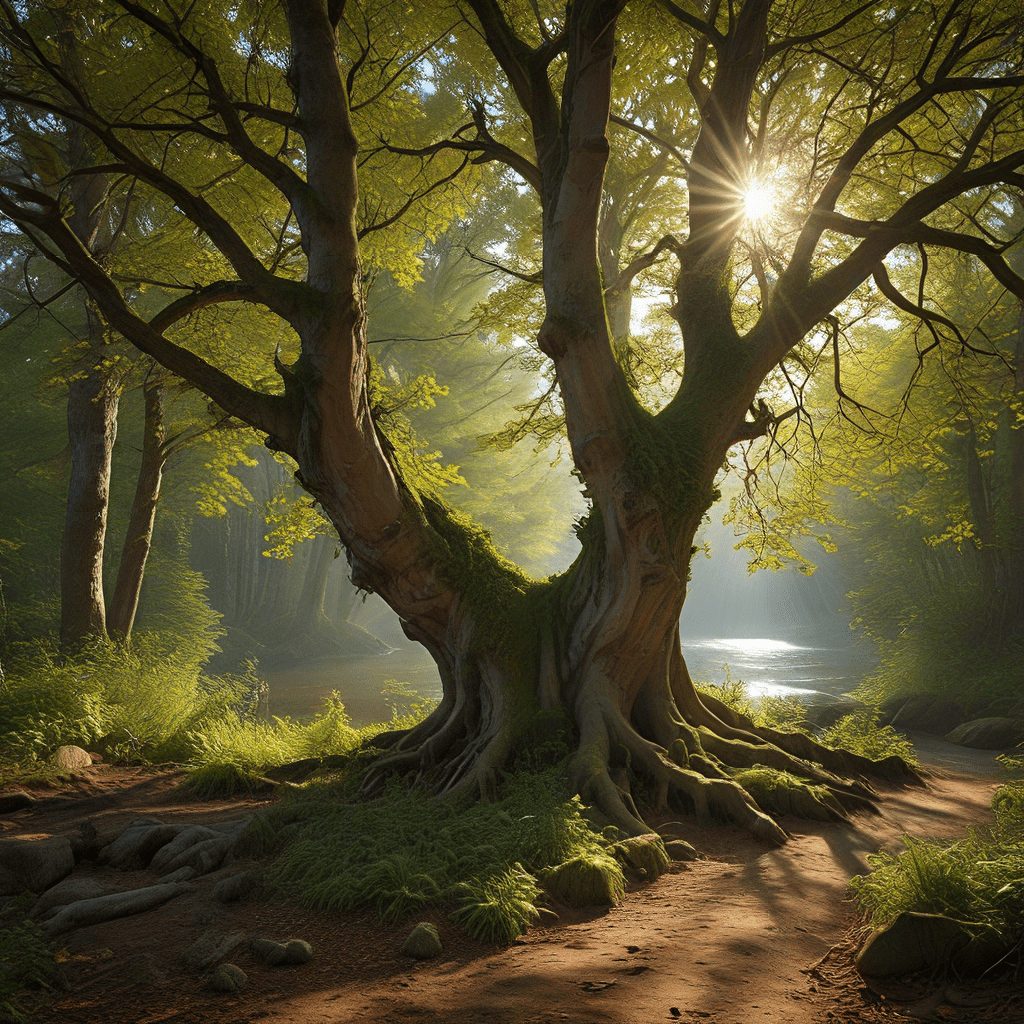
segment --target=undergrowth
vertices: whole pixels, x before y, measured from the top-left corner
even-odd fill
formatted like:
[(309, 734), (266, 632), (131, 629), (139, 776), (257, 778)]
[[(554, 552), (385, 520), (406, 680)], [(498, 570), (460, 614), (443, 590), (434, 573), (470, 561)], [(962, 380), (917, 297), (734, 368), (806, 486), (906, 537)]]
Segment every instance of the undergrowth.
[(462, 806), (393, 784), (381, 799), (366, 804), (351, 800), (351, 788), (342, 783), (317, 783), (294, 793), (265, 818), (260, 839), (264, 849), (274, 848), (282, 834), (294, 836), (281, 851), (270, 872), (270, 883), (311, 906), (342, 911), (373, 907), (385, 922), (398, 921), (429, 906), (457, 904), (451, 916), (478, 939), (509, 942), (538, 917), (539, 873), (575, 858), (601, 856), (621, 881), (622, 870), (609, 854), (613, 843), (590, 828), (578, 798), (568, 798), (564, 776), (556, 769), (510, 776), (499, 799)]
[(809, 734), (821, 744), (832, 749), (842, 749), (877, 761), (896, 754), (912, 767), (919, 765), (912, 742), (889, 725), (881, 726), (877, 710), (869, 706), (841, 718), (831, 726), (815, 733), (808, 725), (804, 704), (796, 697), (763, 695), (756, 699), (751, 697), (744, 682), (732, 679), (726, 668), (726, 677), (722, 684), (695, 683), (697, 689), (714, 697), (735, 711), (750, 719), (756, 726), (785, 731), (801, 731)]
[(36, 897), (30, 895), (13, 900), (0, 910), (0, 1021), (28, 1022), (30, 1013), (24, 997), (25, 990), (51, 989), (62, 985), (63, 978), (54, 955), (42, 935), (40, 926), (27, 918), (27, 912)]
[[(1024, 779), (1019, 777), (1005, 783), (996, 791), (992, 803), (994, 819), (991, 825), (969, 829), (965, 838), (952, 842), (934, 842), (904, 836), (905, 851), (896, 855), (880, 853), (867, 857), (873, 873), (855, 877), (850, 883), (864, 919), (873, 927), (884, 926), (906, 911), (940, 914), (958, 920), (978, 934), (995, 932), (1008, 947), (1024, 945)], [(1004, 757), (1007, 766), (1019, 773), (1024, 770), (1024, 756)]]

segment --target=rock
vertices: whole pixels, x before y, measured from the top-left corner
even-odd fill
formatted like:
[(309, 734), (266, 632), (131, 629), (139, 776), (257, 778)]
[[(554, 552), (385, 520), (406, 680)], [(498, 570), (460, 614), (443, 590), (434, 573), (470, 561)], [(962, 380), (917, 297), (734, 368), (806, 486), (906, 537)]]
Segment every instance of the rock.
[(872, 710), (861, 701), (846, 695), (819, 693), (814, 693), (800, 697), (807, 723), (821, 729), (828, 728), (847, 715)]
[(619, 865), (612, 856), (602, 853), (591, 853), (573, 858), (543, 873), (542, 880), (546, 888), (565, 903), (573, 907), (598, 906), (613, 906), (621, 902), (625, 889), (625, 880)]
[(411, 932), (403, 944), (401, 951), (403, 955), (418, 959), (428, 959), (438, 956), (444, 951), (437, 928), (429, 922), (419, 922)]
[(68, 905), (59, 913), (43, 925), (44, 935), (50, 938), (78, 928), (147, 911), (163, 904), (189, 890), (191, 886), (187, 883), (165, 883), (121, 893), (117, 893), (76, 902)]
[(94, 879), (72, 875), (42, 893), (36, 901), (31, 910), (30, 916), (38, 920), (44, 920), (73, 903), (107, 894), (108, 890)]
[(1014, 956), (1014, 948), (993, 931), (987, 931), (979, 935), (972, 937), (963, 948), (956, 952), (952, 959), (952, 967), (960, 977), (979, 977), (989, 970)]
[(177, 858), (191, 847), (210, 840), (215, 840), (223, 838), (208, 827), (197, 825), (181, 827), (172, 840), (158, 850), (150, 862), (151, 869), (161, 874), (174, 870), (182, 865), (175, 862)]
[(49, 757), (49, 763), (60, 771), (72, 773), (86, 767), (91, 767), (93, 762), (89, 753), (82, 748), (74, 745), (62, 745)]
[(276, 966), (286, 961), (287, 950), (284, 944), (268, 939), (256, 939), (252, 944), (253, 955), (261, 962), (269, 966)]
[(1013, 747), (1017, 744), (1021, 731), (1015, 719), (1003, 717), (987, 717), (966, 722), (950, 731), (945, 737), (948, 742), (974, 749), (991, 750), (1002, 750)]
[(615, 845), (614, 850), (616, 858), (630, 866), (645, 880), (654, 880), (664, 872), (670, 862), (664, 843), (659, 835), (651, 833), (624, 839)]
[(962, 705), (953, 700), (928, 694), (909, 695), (900, 695), (889, 699), (882, 705), (880, 718), (881, 724), (888, 724), (900, 729), (915, 729), (937, 735), (944, 735), (964, 721), (965, 713)]
[(260, 885), (260, 874), (255, 871), (247, 871), (228, 876), (218, 881), (212, 891), (213, 898), (220, 902), (227, 903), (238, 901), (246, 897)]
[(183, 956), (184, 964), (191, 969), (199, 971), (206, 970), (233, 953), (246, 940), (243, 932), (227, 934), (214, 930), (207, 930), (190, 946)]
[(25, 890), (41, 894), (72, 872), (75, 861), (71, 844), (66, 837), (49, 837), (41, 839), (0, 839), (0, 896), (15, 895)]
[(222, 965), (216, 969), (207, 981), (207, 987), (213, 991), (222, 992), (238, 992), (246, 985), (247, 977), (243, 971), (235, 965), (230, 963)]
[(969, 938), (960, 923), (940, 915), (906, 912), (899, 915), (891, 925), (872, 934), (857, 956), (856, 965), (861, 974), (881, 977), (896, 976), (943, 966), (968, 943)]
[(672, 861), (692, 861), (698, 859), (700, 855), (698, 851), (689, 843), (679, 839), (674, 839), (665, 843), (666, 852)]
[(0, 814), (8, 814), (31, 807), (37, 802), (30, 795), (22, 791), (16, 791), (16, 792), (0, 795)]
[(166, 824), (152, 818), (140, 818), (132, 821), (117, 839), (106, 848), (101, 857), (103, 861), (113, 866), (128, 870), (147, 866), (159, 850), (170, 842), (186, 828), (182, 825)]
[(286, 950), (285, 962), (289, 964), (303, 964), (309, 962), (313, 956), (313, 947), (307, 942), (300, 939), (288, 939), (285, 944), (285, 952)]

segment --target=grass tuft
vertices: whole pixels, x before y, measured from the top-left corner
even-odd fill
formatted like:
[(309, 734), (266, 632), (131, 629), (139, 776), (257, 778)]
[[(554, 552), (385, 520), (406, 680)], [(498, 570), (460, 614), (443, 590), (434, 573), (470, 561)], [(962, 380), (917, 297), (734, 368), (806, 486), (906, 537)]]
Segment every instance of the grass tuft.
[[(994, 931), (1008, 947), (1024, 945), (1024, 780), (1017, 778), (998, 788), (992, 800), (994, 819), (990, 826), (969, 829), (965, 838), (951, 843), (928, 841), (904, 836), (905, 851), (896, 855), (880, 853), (867, 857), (873, 873), (853, 878), (850, 884), (865, 920), (874, 927), (884, 926), (906, 911), (941, 914), (967, 924), (977, 935)], [(1024, 757), (1004, 758), (1010, 769), (1024, 769)]]

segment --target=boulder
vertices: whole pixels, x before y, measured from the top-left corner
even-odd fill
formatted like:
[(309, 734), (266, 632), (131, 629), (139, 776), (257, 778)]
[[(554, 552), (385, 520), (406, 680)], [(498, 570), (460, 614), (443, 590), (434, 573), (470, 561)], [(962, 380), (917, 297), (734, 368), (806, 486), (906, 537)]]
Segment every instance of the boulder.
[(979, 977), (997, 965), (1008, 962), (1012, 963), (1015, 956), (1015, 948), (993, 931), (986, 931), (971, 938), (966, 945), (955, 953), (952, 959), (952, 967), (959, 977)]
[(0, 896), (15, 895), (25, 890), (37, 893), (42, 893), (70, 874), (74, 867), (75, 860), (71, 842), (65, 837), (48, 837), (37, 839), (13, 838), (0, 840)]
[(883, 703), (880, 716), (881, 723), (892, 725), (900, 730), (914, 729), (940, 736), (944, 735), (964, 721), (965, 713), (963, 706), (954, 700), (929, 694), (907, 695), (903, 694), (889, 699)]
[(192, 887), (187, 883), (165, 883), (121, 893), (116, 893), (75, 902), (70, 904), (44, 924), (43, 931), (48, 939), (75, 929), (151, 910), (188, 891)]
[(403, 955), (418, 959), (428, 959), (438, 956), (444, 951), (437, 928), (429, 922), (419, 922), (406, 939), (401, 950)]
[[(219, 868), (227, 856), (235, 842), (235, 836), (230, 834), (214, 837), (187, 847), (169, 862), (164, 859), (162, 849), (153, 862), (153, 867), (158, 873), (170, 875), (186, 868), (192, 869), (197, 874), (207, 874)], [(162, 866), (156, 866), (159, 859)]]
[(82, 748), (74, 745), (62, 745), (49, 758), (49, 763), (60, 771), (72, 773), (91, 766), (93, 762), (89, 753)]
[(303, 964), (309, 962), (313, 956), (313, 947), (307, 942), (300, 939), (290, 939), (285, 942), (286, 957), (285, 955), (285, 963), (292, 964)]
[(612, 856), (602, 853), (588, 853), (573, 858), (542, 873), (542, 881), (546, 888), (560, 900), (572, 907), (602, 906), (614, 906), (621, 902), (625, 889), (625, 880), (619, 865)]
[(856, 965), (861, 974), (879, 977), (898, 976), (945, 966), (970, 941), (960, 922), (939, 915), (904, 912), (889, 926), (872, 933), (856, 958)]
[(242, 900), (257, 888), (260, 883), (260, 873), (252, 870), (231, 875), (218, 881), (212, 891), (214, 899), (222, 903), (229, 903)]
[(669, 865), (670, 859), (661, 836), (653, 833), (629, 837), (617, 843), (614, 848), (616, 858), (633, 869), (641, 879), (652, 881), (661, 875)]
[(699, 858), (700, 854), (690, 843), (680, 839), (666, 841), (665, 846), (666, 852), (672, 861), (683, 862), (693, 861)]
[(255, 958), (268, 966), (276, 966), (286, 961), (287, 951), (285, 944), (269, 939), (256, 939), (252, 944), (252, 951)]
[(975, 749), (990, 750), (1002, 750), (1014, 747), (1019, 740), (1021, 731), (1015, 719), (1000, 717), (987, 717), (966, 722), (950, 731), (945, 737), (948, 742)]

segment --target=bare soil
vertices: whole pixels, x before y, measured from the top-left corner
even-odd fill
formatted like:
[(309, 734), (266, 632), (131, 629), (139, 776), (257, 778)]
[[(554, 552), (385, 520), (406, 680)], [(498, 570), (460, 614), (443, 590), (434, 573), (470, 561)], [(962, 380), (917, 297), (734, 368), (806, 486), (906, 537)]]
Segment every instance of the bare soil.
[[(138, 1024), (384, 1022), (521, 1024), (536, 1022), (643, 1024), (664, 1021), (752, 1024), (758, 1022), (863, 1024), (917, 1019), (1008, 1024), (1024, 1021), (1024, 986), (1010, 976), (970, 983), (919, 977), (867, 984), (852, 967), (860, 933), (845, 888), (850, 875), (867, 871), (866, 856), (880, 849), (897, 850), (903, 834), (939, 838), (960, 836), (969, 825), (986, 820), (999, 769), (993, 757), (918, 736), (921, 757), (930, 768), (928, 788), (887, 791), (878, 816), (863, 815), (838, 826), (783, 819), (793, 838), (784, 848), (770, 850), (731, 828), (692, 828), (686, 836), (707, 858), (677, 865), (653, 884), (636, 887), (617, 908), (559, 912), (507, 948), (473, 942), (453, 927), (442, 912), (420, 916), (437, 924), (446, 949), (440, 958), (420, 963), (400, 955), (400, 947), (414, 920), (395, 927), (382, 926), (369, 915), (310, 911), (280, 898), (221, 905), (210, 895), (215, 882), (238, 869), (237, 864), (195, 881), (193, 890), (155, 911), (77, 931), (59, 940), (70, 991), (47, 996), (34, 1010), (33, 1021), (66, 1024)], [(85, 818), (111, 839), (130, 819), (147, 814), (165, 821), (210, 822), (266, 806), (261, 800), (198, 801), (183, 788), (179, 771), (96, 765), (56, 789), (36, 788), (37, 806), (0, 818), (0, 832), (4, 837), (71, 834)], [(263, 967), (242, 944), (229, 958), (249, 976), (243, 991), (228, 995), (207, 991), (204, 975), (186, 967), (182, 956), (201, 934), (208, 931), (276, 939), (303, 938), (316, 950), (312, 961), (302, 966)], [(85, 861), (75, 871), (113, 879), (123, 889), (156, 881), (149, 872), (126, 875)]]

